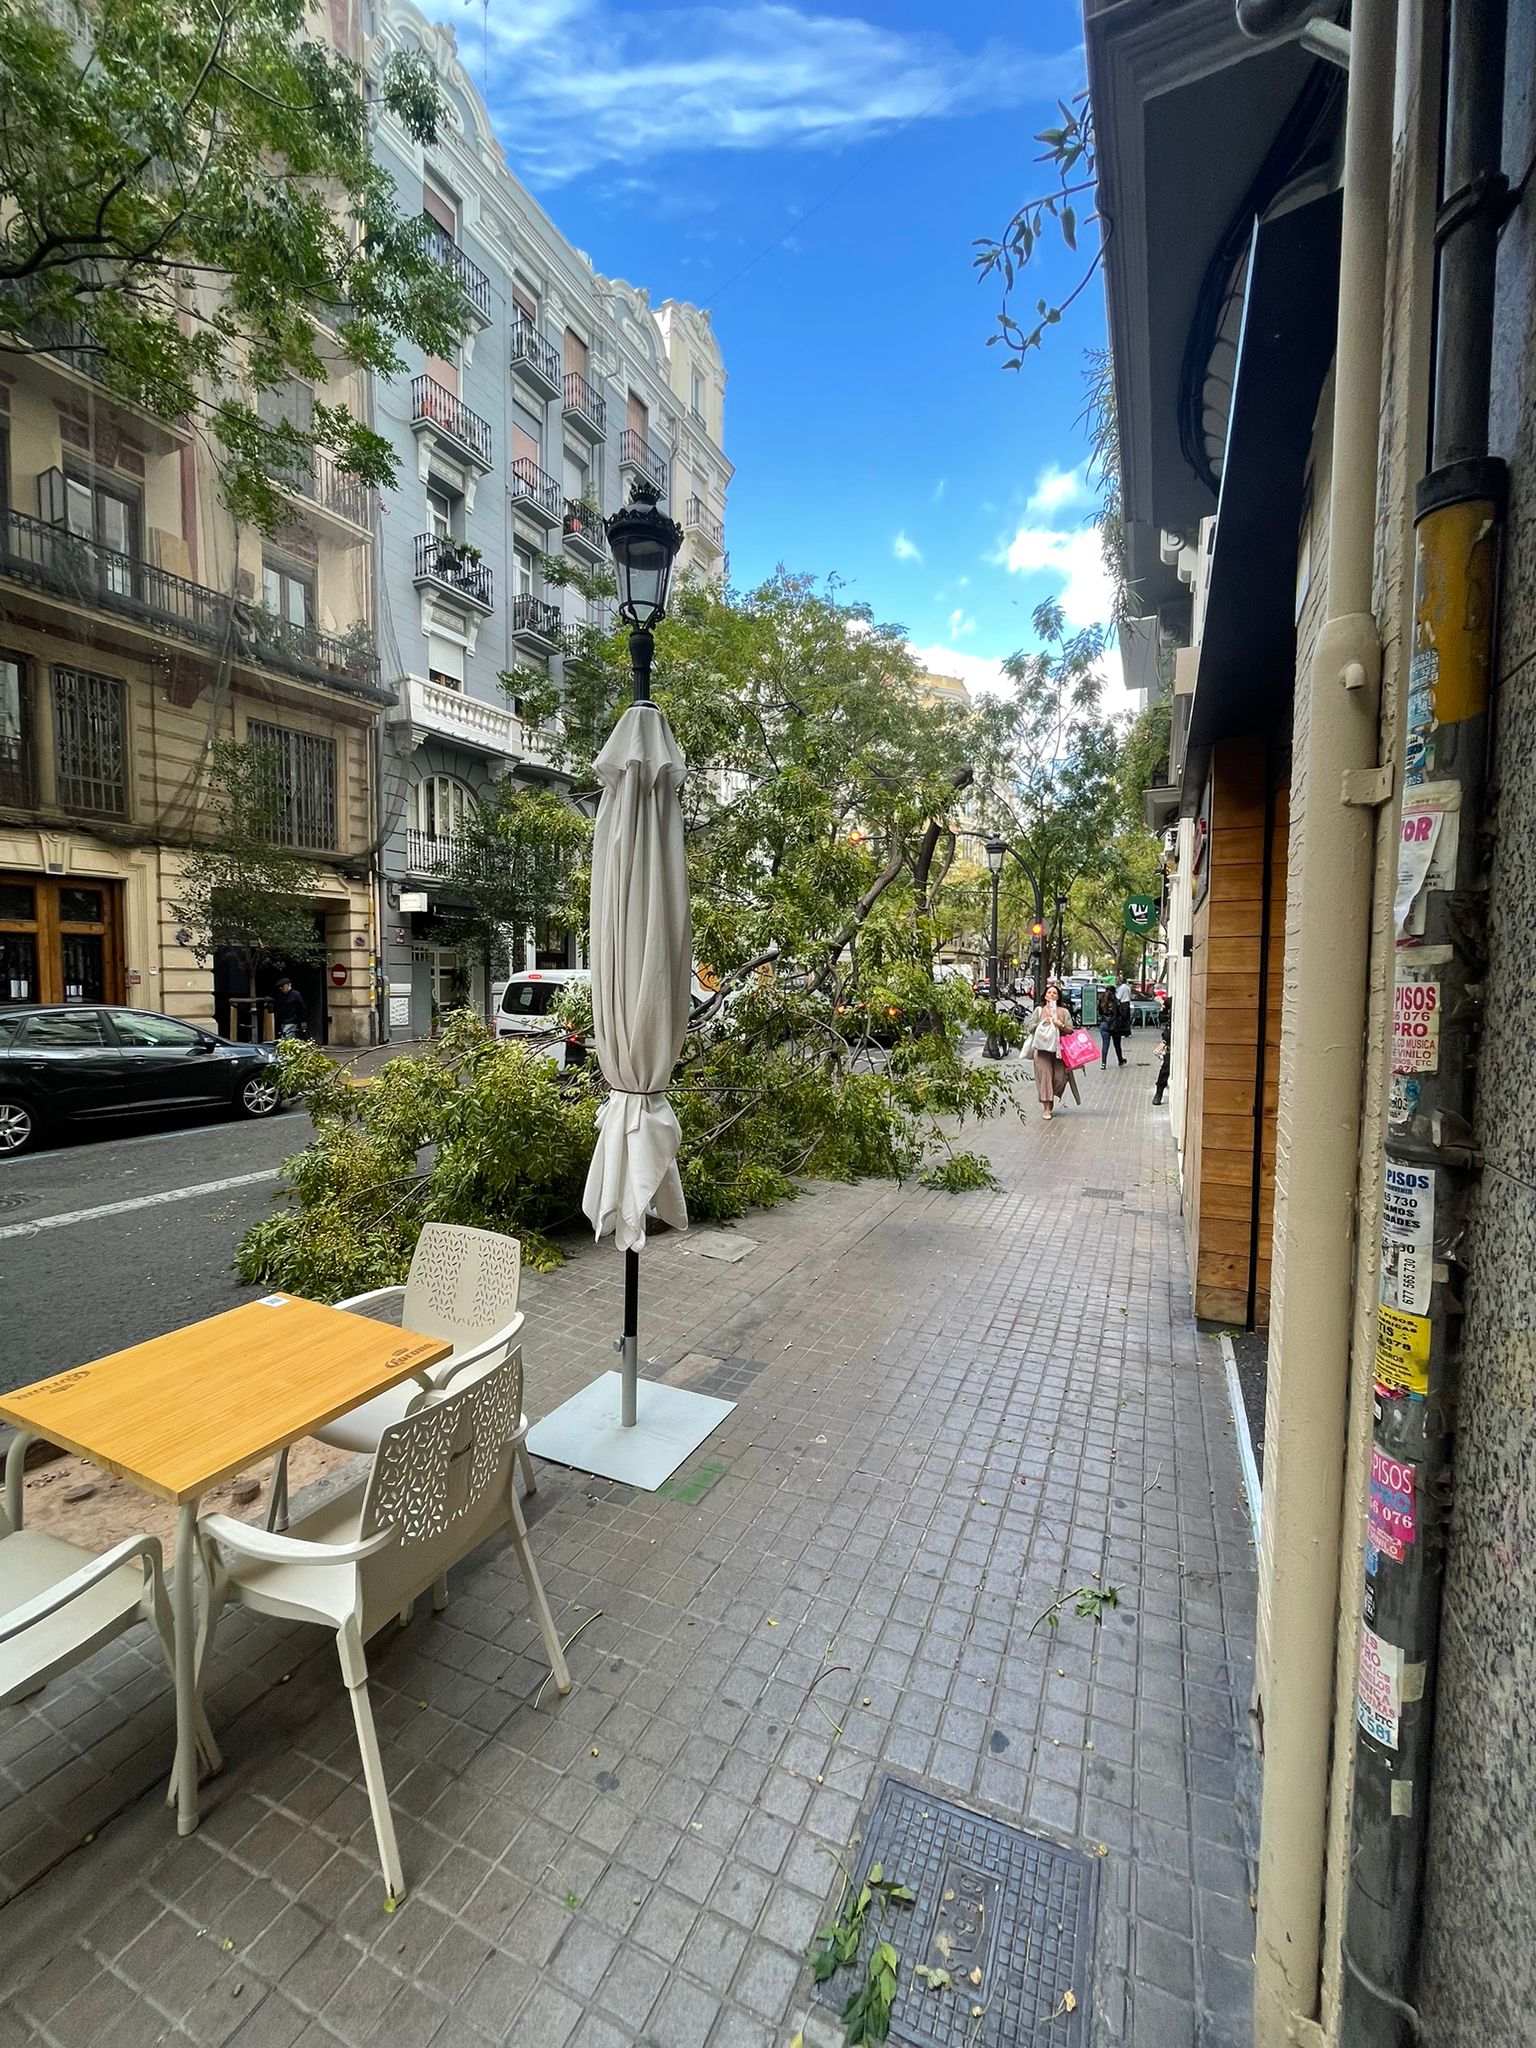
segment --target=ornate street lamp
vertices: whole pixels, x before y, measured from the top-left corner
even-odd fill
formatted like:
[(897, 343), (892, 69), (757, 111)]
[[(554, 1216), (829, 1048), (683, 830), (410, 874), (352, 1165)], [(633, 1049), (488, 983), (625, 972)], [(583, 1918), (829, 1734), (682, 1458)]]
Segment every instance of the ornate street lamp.
[(649, 699), (655, 627), (664, 618), (672, 567), (684, 539), (682, 526), (658, 509), (659, 493), (655, 486), (637, 477), (631, 484), (630, 502), (606, 519), (606, 534), (616, 568), (620, 618), (628, 627), (635, 702)]
[(996, 1032), (999, 968), (999, 901), (1000, 879), (1008, 847), (1004, 841), (992, 836), (985, 843), (985, 856), (990, 875), (990, 958), (989, 963), (992, 1022), (987, 1038), (985, 1056), (991, 1058), (1001, 1058), (1001, 1051)]

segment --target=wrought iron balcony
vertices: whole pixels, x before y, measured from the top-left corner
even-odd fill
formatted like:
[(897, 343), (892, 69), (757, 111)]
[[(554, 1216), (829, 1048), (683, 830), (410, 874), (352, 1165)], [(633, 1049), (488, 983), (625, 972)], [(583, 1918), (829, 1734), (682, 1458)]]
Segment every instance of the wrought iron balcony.
[(572, 550), (596, 561), (607, 560), (608, 545), (602, 516), (597, 508), (581, 500), (566, 499), (562, 525), (563, 540)]
[(530, 458), (517, 458), (511, 465), (509, 477), (509, 493), (513, 504), (531, 510), (547, 524), (552, 525), (563, 521), (565, 502), (559, 482), (544, 471)]
[(592, 441), (602, 441), (606, 435), (606, 399), (593, 387), (585, 376), (576, 372), (567, 372), (564, 377), (563, 406), (565, 420)]
[(724, 551), (723, 523), (699, 497), (695, 496), (688, 501), (684, 525), (687, 532), (697, 535), (717, 553)]
[(406, 855), (408, 872), (421, 876), (442, 875), (452, 870), (456, 861), (457, 842), (453, 834), (433, 834), (412, 828), (406, 834)]
[(557, 652), (563, 644), (562, 615), (557, 605), (529, 594), (520, 594), (512, 600), (510, 627), (513, 640), (543, 653)]
[(512, 369), (547, 399), (559, 396), (562, 388), (562, 366), (559, 349), (539, 333), (531, 322), (520, 316), (513, 321), (510, 333), (510, 356)]
[(368, 529), (372, 525), (373, 492), (358, 477), (342, 469), (328, 450), (316, 448), (307, 461), (282, 472), (275, 480), (286, 490), (324, 511), (361, 528)]
[(492, 468), (492, 431), (489, 424), (437, 381), (424, 373), (412, 380), (412, 429), (425, 428), (434, 432), (483, 470)]
[(626, 429), (620, 438), (619, 467), (634, 469), (654, 485), (660, 494), (665, 495), (668, 488), (669, 466), (667, 461), (643, 434), (633, 429)]
[(311, 625), (293, 625), (215, 590), (51, 524), (14, 512), (0, 514), (0, 581), (20, 584), (70, 603), (124, 618), (158, 633), (207, 649), (214, 658), (228, 648), (244, 659), (343, 687), (349, 682), (377, 690), (380, 661), (364, 628), (339, 638)]
[(415, 536), (413, 581), (417, 584), (429, 583), (446, 590), (465, 602), (487, 613), (493, 609), (493, 575), (489, 566), (465, 553), (460, 544), (449, 538), (429, 533)]
[(491, 317), (491, 285), (489, 277), (465, 252), (440, 224), (433, 222), (428, 229), (427, 248), (456, 280), (473, 310), (483, 323), (489, 324)]

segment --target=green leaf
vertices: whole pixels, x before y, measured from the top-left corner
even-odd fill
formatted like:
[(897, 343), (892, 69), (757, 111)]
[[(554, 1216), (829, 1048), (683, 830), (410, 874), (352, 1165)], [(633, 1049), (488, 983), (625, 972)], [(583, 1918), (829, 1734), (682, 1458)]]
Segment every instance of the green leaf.
[(1075, 251), (1077, 247), (1076, 232), (1076, 216), (1075, 211), (1070, 204), (1063, 204), (1060, 215), (1060, 221), (1063, 237), (1069, 249)]

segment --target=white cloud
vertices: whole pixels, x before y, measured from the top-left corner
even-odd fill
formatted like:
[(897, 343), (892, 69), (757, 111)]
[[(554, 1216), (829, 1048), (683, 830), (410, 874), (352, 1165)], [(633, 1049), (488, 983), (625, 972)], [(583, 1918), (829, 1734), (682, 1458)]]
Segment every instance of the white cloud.
[(1113, 587), (1104, 563), (1101, 539), (1096, 527), (1090, 525), (1063, 532), (1047, 527), (1021, 525), (992, 559), (1016, 575), (1045, 579), (1056, 585), (1055, 593), (1068, 626), (1085, 627), (1107, 623), (1112, 613)]
[(976, 630), (976, 621), (966, 615), (963, 609), (957, 607), (949, 614), (948, 627), (949, 638), (954, 639), (973, 634)]
[(892, 544), (892, 551), (897, 561), (922, 563), (923, 559), (921, 551), (902, 530), (897, 532)]
[(838, 146), (888, 132), (906, 122), (1073, 91), (1082, 82), (1079, 52), (1040, 56), (997, 38), (963, 49), (947, 37), (775, 0), (752, 0), (629, 11), (608, 0), (525, 0), (492, 6), (481, 24), (451, 0), (428, 0), (429, 12), (462, 31), (462, 62), (484, 93), (513, 161), (549, 183), (576, 176), (597, 164), (705, 149)]
[(1049, 464), (1037, 474), (1035, 489), (1027, 502), (1026, 513), (1037, 519), (1050, 519), (1056, 512), (1090, 504), (1093, 496), (1086, 480), (1086, 463), (1066, 472), (1054, 464)]

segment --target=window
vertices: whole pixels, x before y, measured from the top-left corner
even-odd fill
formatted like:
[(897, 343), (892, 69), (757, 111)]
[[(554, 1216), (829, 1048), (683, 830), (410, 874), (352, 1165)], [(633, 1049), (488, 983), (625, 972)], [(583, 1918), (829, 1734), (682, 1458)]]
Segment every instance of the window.
[(126, 815), (126, 724), (124, 683), (119, 679), (61, 667), (53, 670), (53, 712), (57, 801), (66, 808), (113, 816)]
[(564, 451), (563, 466), (563, 480), (565, 495), (570, 500), (579, 501), (585, 498), (590, 484), (590, 467), (585, 461), (568, 448)]
[(413, 821), (416, 831), (433, 838), (450, 838), (461, 830), (475, 808), (475, 798), (465, 784), (451, 776), (438, 775), (425, 778), (417, 784), (413, 793)]
[(568, 375), (574, 374), (586, 379), (589, 371), (589, 351), (587, 342), (570, 328), (566, 328), (564, 332), (562, 352), (564, 372)]
[(512, 287), (512, 301), (517, 314), (532, 328), (537, 329), (538, 323), (538, 299), (531, 289), (520, 281), (515, 281)]
[(704, 415), (704, 388), (702, 376), (695, 370), (691, 376), (691, 388), (690, 409), (693, 417), (702, 422)]
[(280, 821), (276, 835), (281, 844), (332, 851), (336, 846), (336, 743), (328, 737), (253, 721), (247, 723), (248, 743), (269, 750)]
[(426, 493), (429, 517), (429, 528), (434, 537), (441, 541), (456, 537), (461, 502), (456, 495), (433, 481), (428, 484)]
[(45, 1012), (25, 1020), (19, 1041), (28, 1049), (86, 1049), (104, 1046), (108, 1043), (102, 1013), (93, 1009)]
[(423, 212), (452, 239), (456, 238), (458, 225), (456, 205), (451, 198), (428, 182), (423, 183)]
[(645, 440), (649, 435), (649, 411), (644, 401), (631, 390), (628, 394), (627, 409), (627, 428)]
[(535, 594), (535, 562), (533, 552), (520, 544), (513, 544), (513, 574), (514, 594), (518, 596), (531, 596)]
[(307, 435), (313, 430), (314, 392), (311, 386), (291, 377), (282, 385), (259, 393), (257, 400), (258, 417), (269, 427), (287, 423)]
[(315, 590), (313, 574), (286, 563), (265, 558), (263, 564), (263, 603), (266, 610), (287, 625), (303, 628), (313, 624), (315, 612)]
[(429, 631), (428, 641), (429, 678), (441, 687), (462, 691), (464, 686), (466, 649), (463, 643), (444, 634)]
[(31, 802), (31, 783), (27, 725), (26, 674), (20, 659), (0, 653), (0, 803), (24, 805)]
[(126, 597), (134, 593), (136, 569), (141, 558), (139, 498), (131, 488), (74, 468), (66, 473), (54, 468), (41, 474), (37, 480), (41, 518), (104, 550), (94, 566), (103, 590)]
[(119, 1042), (125, 1046), (144, 1047), (192, 1047), (204, 1043), (204, 1034), (190, 1026), (159, 1015), (114, 1009), (109, 1015)]

